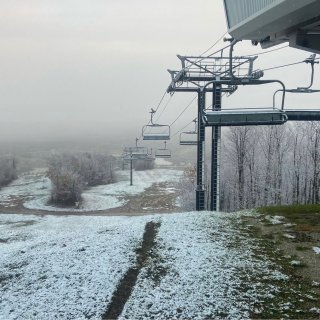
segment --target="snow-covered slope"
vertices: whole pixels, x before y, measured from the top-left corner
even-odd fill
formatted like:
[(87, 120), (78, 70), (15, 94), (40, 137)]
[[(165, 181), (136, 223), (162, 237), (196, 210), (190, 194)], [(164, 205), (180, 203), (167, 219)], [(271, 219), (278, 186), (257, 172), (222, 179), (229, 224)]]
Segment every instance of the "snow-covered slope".
[(153, 183), (170, 182), (174, 182), (178, 180), (183, 171), (166, 169), (154, 169), (145, 171), (137, 171), (133, 173), (133, 187), (129, 183), (129, 171), (118, 171), (117, 175), (119, 182), (107, 185), (103, 185), (90, 188), (82, 193), (83, 201), (79, 209), (69, 208), (61, 208), (49, 205), (51, 184), (49, 179), (45, 177), (45, 173), (41, 171), (34, 171), (24, 175), (15, 181), (10, 185), (0, 190), (0, 204), (6, 207), (12, 206), (13, 199), (22, 199), (24, 207), (31, 209), (53, 211), (64, 211), (77, 212), (103, 210), (119, 207), (125, 204), (124, 198), (128, 195), (136, 195), (143, 192), (146, 188), (151, 187)]
[(144, 227), (149, 220), (161, 223), (154, 247), (147, 265), (142, 268), (132, 294), (125, 306), (121, 319), (167, 319), (171, 318), (190, 319), (219, 318), (244, 319), (249, 317), (249, 312), (268, 299), (275, 298), (280, 286), (285, 284), (287, 277), (279, 271), (275, 265), (262, 255), (258, 257), (254, 252), (257, 248), (255, 242), (245, 237), (239, 230), (235, 215), (203, 212), (193, 212), (168, 215), (158, 215), (138, 217), (102, 217), (76, 216), (60, 217), (50, 216), (0, 215), (1, 241), (0, 246), (0, 320), (23, 319), (99, 319), (107, 307), (118, 283), (128, 268), (134, 264), (137, 247), (141, 244)]

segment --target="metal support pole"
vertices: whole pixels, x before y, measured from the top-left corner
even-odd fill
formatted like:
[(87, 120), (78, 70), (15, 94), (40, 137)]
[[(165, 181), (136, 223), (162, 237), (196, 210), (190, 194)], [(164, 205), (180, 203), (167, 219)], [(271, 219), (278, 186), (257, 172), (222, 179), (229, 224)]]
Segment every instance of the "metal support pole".
[(198, 128), (197, 139), (198, 143), (197, 148), (197, 177), (196, 200), (196, 210), (201, 211), (205, 209), (205, 200), (204, 179), (204, 164), (205, 132), (205, 128), (204, 124), (202, 120), (202, 111), (205, 107), (205, 90), (198, 90)]
[[(220, 207), (220, 161), (221, 139), (221, 126), (212, 126), (212, 146), (211, 153), (212, 151), (211, 162), (211, 178), (210, 209), (212, 211), (219, 211)], [(212, 110), (221, 110), (221, 89), (222, 89), (220, 84), (213, 84), (213, 93)]]
[(133, 161), (132, 150), (130, 147), (130, 186), (134, 185), (133, 184), (133, 172), (132, 174), (133, 168)]

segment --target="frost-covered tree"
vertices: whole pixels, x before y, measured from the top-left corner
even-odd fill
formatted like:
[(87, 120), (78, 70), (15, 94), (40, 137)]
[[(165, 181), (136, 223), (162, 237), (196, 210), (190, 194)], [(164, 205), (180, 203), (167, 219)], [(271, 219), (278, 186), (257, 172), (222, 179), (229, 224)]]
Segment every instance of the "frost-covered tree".
[(2, 156), (4, 157), (0, 157), (0, 188), (8, 184), (12, 181), (17, 178), (16, 165), (16, 161), (14, 157), (10, 156)]
[(81, 194), (87, 186), (95, 186), (101, 184), (108, 184), (114, 182), (113, 163), (113, 158), (105, 155), (90, 153), (66, 153), (62, 154), (52, 154), (49, 160), (49, 164), (48, 175), (53, 185), (51, 197), (52, 202), (54, 203), (66, 205), (75, 205), (81, 201)]
[(221, 168), (221, 210), (232, 211), (242, 208), (250, 208), (266, 205), (320, 203), (320, 124), (316, 122), (312, 123), (292, 123), (281, 126), (273, 126), (242, 128), (228, 128), (223, 141)]
[(188, 166), (184, 171), (182, 176), (176, 184), (176, 189), (180, 191), (179, 192), (178, 196), (180, 205), (183, 210), (190, 211), (195, 210), (196, 206), (195, 204), (196, 200), (195, 189), (196, 191), (196, 168), (191, 166)]

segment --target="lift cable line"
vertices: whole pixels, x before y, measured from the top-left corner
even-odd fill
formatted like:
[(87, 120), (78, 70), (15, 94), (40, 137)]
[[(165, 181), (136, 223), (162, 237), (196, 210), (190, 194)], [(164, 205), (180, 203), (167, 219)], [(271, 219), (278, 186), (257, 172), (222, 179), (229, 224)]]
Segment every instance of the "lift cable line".
[(177, 135), (187, 127), (193, 122), (195, 121), (193, 120), (188, 123), (183, 127), (174, 133), (172, 136), (173, 137)]
[(186, 110), (190, 107), (197, 97), (196, 95), (190, 102), (183, 110), (178, 116), (170, 125), (170, 127), (181, 117)]
[(226, 32), (221, 36), (220, 36), (218, 40), (206, 50), (202, 53), (199, 55), (202, 56), (212, 49), (213, 48), (226, 36), (227, 32)]
[(170, 103), (172, 99), (173, 96), (171, 95), (169, 95), (169, 99), (168, 100), (164, 106), (164, 107), (159, 115), (155, 121), (158, 121), (166, 109)]
[(284, 49), (289, 47), (289, 45), (287, 45), (277, 48), (269, 50), (268, 50), (261, 52), (253, 54), (245, 55), (248, 56), (258, 56), (270, 53), (271, 52), (272, 52)]
[[(302, 60), (302, 61), (286, 64), (273, 67), (263, 69), (260, 71), (267, 71), (276, 69), (286, 67), (300, 64), (305, 63), (305, 60)], [(319, 60), (320, 58), (318, 57), (318, 58), (313, 59), (315, 60)]]
[[(202, 53), (200, 55), (201, 58), (196, 62), (201, 62), (201, 59), (204, 55), (205, 54), (215, 47), (221, 40), (223, 40), (227, 33), (226, 31), (222, 36), (220, 36), (218, 40), (206, 50)], [(218, 53), (220, 51), (219, 49)], [(213, 54), (215, 54), (214, 52)], [(204, 58), (206, 58), (205, 56)]]

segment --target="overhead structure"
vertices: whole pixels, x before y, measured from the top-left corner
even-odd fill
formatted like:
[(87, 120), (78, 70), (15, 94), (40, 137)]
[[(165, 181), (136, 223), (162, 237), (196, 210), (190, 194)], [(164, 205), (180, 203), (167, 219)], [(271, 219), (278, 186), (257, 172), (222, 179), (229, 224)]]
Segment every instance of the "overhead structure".
[(150, 115), (151, 115), (150, 124), (143, 126), (142, 130), (142, 134), (143, 140), (170, 140), (170, 126), (168, 125), (157, 124), (153, 123), (153, 117), (156, 111), (155, 110), (151, 108)]
[[(203, 112), (206, 108), (206, 93), (211, 92), (214, 98), (214, 105), (217, 109), (221, 103), (221, 94), (224, 93), (228, 95), (233, 94), (236, 90), (241, 81), (231, 81), (230, 76), (230, 57), (221, 51), (221, 55), (205, 57), (183, 56), (178, 55), (182, 68), (180, 71), (176, 71), (168, 70), (171, 76), (171, 82), (167, 90), (168, 93), (181, 92), (195, 92), (198, 96), (198, 109), (197, 138), (196, 142), (197, 148), (197, 165), (196, 210), (200, 211), (205, 209), (206, 204), (205, 195), (206, 182), (205, 171), (205, 124), (202, 120), (203, 116)], [(219, 210), (219, 179), (221, 126), (216, 126), (212, 131), (211, 147), (212, 155), (211, 157), (213, 170), (211, 170), (211, 194), (214, 195), (210, 204), (211, 210)], [(258, 57), (254, 56), (242, 57), (233, 57), (232, 61), (234, 65), (232, 68), (235, 77), (258, 80), (260, 73), (253, 72), (253, 62)], [(225, 84), (223, 87), (219, 84), (212, 84), (216, 81), (221, 81)]]
[(181, 133), (180, 134), (179, 144), (182, 145), (192, 146), (196, 146), (198, 144), (197, 135), (197, 119), (194, 119), (193, 121), (195, 125), (195, 129), (192, 131), (185, 131)]
[(260, 43), (262, 48), (267, 48), (285, 42), (289, 42), (289, 46), (317, 53), (320, 53), (320, 0), (224, 0), (224, 4), (229, 34), (236, 40), (250, 40), (255, 44)]
[(171, 149), (170, 151), (167, 147), (167, 141), (164, 141), (164, 148), (160, 148), (156, 149), (155, 156), (155, 158), (171, 158)]
[[(311, 89), (313, 78), (315, 60), (313, 56), (304, 61), (312, 66), (312, 77), (310, 86), (290, 90), (285, 87), (284, 83), (276, 79), (265, 80), (261, 79), (264, 75), (262, 71), (253, 69), (253, 63), (257, 56), (239, 57), (233, 56), (233, 47), (239, 41), (232, 39), (228, 56), (224, 56), (222, 50), (220, 56), (199, 57), (185, 56), (178, 56), (183, 68), (179, 71), (169, 71), (172, 80), (167, 90), (168, 93), (181, 92), (198, 92), (198, 119), (197, 142), (197, 177), (196, 200), (196, 210), (205, 210), (205, 191), (206, 185), (204, 171), (204, 152), (205, 130), (207, 126), (212, 127), (211, 156), (210, 210), (219, 211), (220, 195), (220, 172), (221, 126), (272, 125), (280, 125), (290, 121), (320, 121), (320, 110), (290, 109), (285, 109), (285, 92), (317, 92), (318, 90)], [(281, 105), (277, 108), (275, 104), (259, 108), (238, 107), (234, 109), (222, 109), (222, 93), (229, 95), (235, 92), (239, 86), (252, 86), (270, 84), (278, 83), (282, 88), (276, 91), (282, 93)], [(212, 93), (212, 108), (208, 109), (205, 102), (207, 93)], [(244, 0), (234, 3), (235, 7), (240, 6), (248, 1)]]

